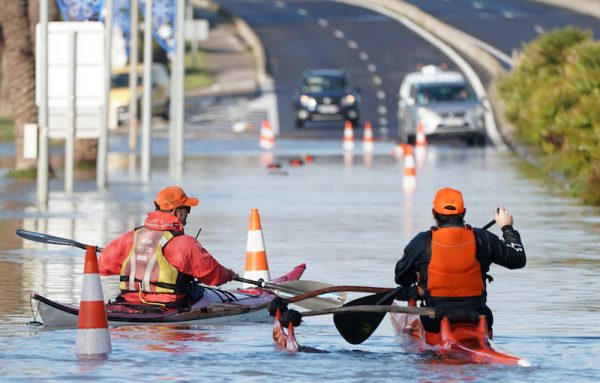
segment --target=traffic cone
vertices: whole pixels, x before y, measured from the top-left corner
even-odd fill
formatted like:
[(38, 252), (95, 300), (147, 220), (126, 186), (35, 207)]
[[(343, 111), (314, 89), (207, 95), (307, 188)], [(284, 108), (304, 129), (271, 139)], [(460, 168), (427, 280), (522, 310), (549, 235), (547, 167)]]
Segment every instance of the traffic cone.
[(275, 136), (272, 128), (267, 120), (263, 120), (261, 124), (260, 136), (259, 141), (260, 147), (264, 149), (273, 149), (275, 146)]
[(427, 141), (426, 136), (424, 132), (424, 128), (422, 123), (420, 121), (417, 126), (416, 136), (415, 141), (415, 154), (418, 158), (422, 158), (426, 152), (427, 145)]
[(404, 170), (403, 187), (404, 191), (410, 193), (416, 190), (417, 184), (416, 171), (415, 166), (415, 162), (413, 154), (413, 149), (411, 145), (405, 145), (404, 166)]
[[(266, 281), (270, 281), (270, 277), (265, 248), (261, 224), (258, 209), (253, 208), (251, 212), (247, 241), (246, 260), (244, 278), (255, 280), (262, 279)], [(247, 284), (243, 284), (243, 288), (253, 287), (253, 285)]]
[(345, 151), (350, 151), (354, 150), (354, 137), (352, 124), (349, 120), (345, 121), (344, 130), (343, 143), (343, 147)]
[(404, 157), (404, 152), (405, 152), (404, 148), (405, 144), (403, 143), (397, 143), (393, 150), (392, 149), (391, 155), (395, 156), (396, 158), (401, 159)]
[(363, 138), (363, 153), (372, 153), (374, 148), (373, 134), (373, 130), (372, 125), (369, 121), (366, 121), (364, 125)]
[(96, 248), (92, 246), (87, 246), (85, 263), (78, 320), (75, 351), (76, 355), (82, 358), (104, 358), (107, 354), (111, 352), (111, 342), (108, 330), (108, 324), (101, 283), (96, 253)]

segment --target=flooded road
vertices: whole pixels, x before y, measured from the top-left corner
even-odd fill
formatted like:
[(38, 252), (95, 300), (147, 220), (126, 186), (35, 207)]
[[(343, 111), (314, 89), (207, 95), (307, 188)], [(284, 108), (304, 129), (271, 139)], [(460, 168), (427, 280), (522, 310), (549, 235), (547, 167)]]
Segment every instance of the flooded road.
[[(325, 379), (361, 382), (409, 379), (423, 381), (595, 381), (600, 374), (597, 362), (600, 352), (600, 211), (560, 195), (556, 187), (540, 179), (530, 178), (519, 160), (509, 152), (488, 148), (430, 146), (425, 158), (417, 163), (418, 188), (413, 192), (403, 191), (404, 162), (389, 155), (392, 144), (379, 144), (373, 157), (364, 157), (358, 149), (353, 156), (343, 156), (340, 141), (279, 141), (273, 158), (259, 152), (255, 141), (189, 141), (182, 187), (201, 201), (188, 218), (187, 233), (194, 236), (201, 226), (200, 241), (221, 263), (243, 274), (248, 221), (251, 208), (259, 208), (272, 278), (282, 274), (301, 262), (308, 265), (303, 278), (330, 283), (393, 287), (393, 269), (405, 245), (414, 235), (432, 225), (431, 202), (436, 190), (447, 185), (463, 190), (468, 222), (477, 227), (489, 222), (496, 205), (505, 205), (514, 215), (516, 229), (520, 231), (529, 260), (525, 269), (509, 271), (492, 265), (493, 282), (489, 287), (489, 305), (495, 312), (494, 339), (499, 346), (532, 361), (533, 368), (439, 364), (431, 354), (405, 354), (395, 342), (390, 322), (386, 318), (371, 338), (357, 347), (344, 342), (328, 316), (307, 318), (297, 330), (298, 343), (323, 352), (289, 355), (274, 349), (270, 324), (179, 326), (127, 326), (110, 329), (114, 349), (107, 362), (78, 362), (74, 352), (75, 329), (46, 330), (25, 324), (32, 319), (28, 295), (34, 290), (65, 303), (77, 303), (80, 297), (83, 250), (25, 242), (13, 234), (19, 227), (102, 246), (119, 234), (141, 224), (156, 192), (171, 182), (164, 157), (169, 143), (156, 145), (152, 186), (145, 186), (124, 167), (111, 167), (108, 192), (96, 192), (94, 180), (77, 182), (73, 196), (61, 192), (62, 180), (52, 180), (49, 210), (43, 213), (36, 210), (33, 184), (1, 179), (0, 239), (0, 380), (73, 380), (120, 381), (132, 375), (148, 380), (275, 381), (302, 381)], [(105, 299), (117, 293), (117, 279), (104, 278)], [(315, 161), (296, 168), (289, 164), (290, 158), (314, 155)], [(283, 167), (271, 172), (264, 165), (273, 160)], [(236, 282), (224, 287), (239, 287)]]

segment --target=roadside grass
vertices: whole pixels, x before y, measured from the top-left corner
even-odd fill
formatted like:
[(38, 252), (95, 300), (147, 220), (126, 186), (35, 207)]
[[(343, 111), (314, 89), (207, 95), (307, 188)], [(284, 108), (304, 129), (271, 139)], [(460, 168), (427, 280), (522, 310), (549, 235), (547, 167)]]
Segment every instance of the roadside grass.
[(37, 176), (37, 170), (35, 169), (23, 169), (19, 170), (13, 169), (7, 173), (6, 178), (13, 179), (35, 179)]
[(14, 141), (15, 137), (14, 122), (12, 118), (4, 116), (0, 116), (0, 142)]

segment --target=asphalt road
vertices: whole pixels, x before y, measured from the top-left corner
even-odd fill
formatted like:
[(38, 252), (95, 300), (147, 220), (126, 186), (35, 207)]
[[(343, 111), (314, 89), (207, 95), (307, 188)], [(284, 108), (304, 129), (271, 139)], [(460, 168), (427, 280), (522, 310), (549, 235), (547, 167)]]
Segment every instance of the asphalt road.
[(369, 120), (373, 123), (376, 138), (395, 138), (397, 134), (397, 91), (405, 73), (415, 70), (417, 64), (449, 62), (448, 58), (417, 35), (396, 21), (368, 10), (331, 1), (313, 1), (307, 0), (291, 1), (255, 0), (219, 0), (220, 5), (244, 19), (253, 27), (265, 46), (268, 58), (269, 71), (276, 83), (281, 137), (340, 137), (342, 123), (317, 123), (298, 130), (293, 126), (292, 94), (303, 71), (318, 68), (345, 68), (352, 76), (356, 84), (362, 91), (361, 121)]
[(535, 39), (539, 34), (570, 25), (591, 30), (597, 39), (600, 35), (600, 19), (584, 15), (565, 9), (551, 6), (533, 1), (516, 0), (406, 0), (431, 15), (459, 29), (499, 50), (509, 57), (513, 51), (521, 49), (523, 44)]

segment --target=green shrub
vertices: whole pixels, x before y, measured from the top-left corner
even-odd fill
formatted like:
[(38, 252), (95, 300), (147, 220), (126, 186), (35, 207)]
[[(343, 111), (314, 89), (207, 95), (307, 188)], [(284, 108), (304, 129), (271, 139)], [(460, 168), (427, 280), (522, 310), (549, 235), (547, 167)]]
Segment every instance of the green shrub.
[(600, 42), (593, 40), (591, 32), (569, 27), (545, 34), (525, 46), (515, 68), (501, 83), (500, 90), (506, 105), (507, 117), (515, 125), (517, 137), (523, 142), (534, 148), (541, 158), (546, 170), (550, 172), (559, 172), (565, 175), (570, 183), (571, 191), (589, 203), (600, 204), (600, 130)]

